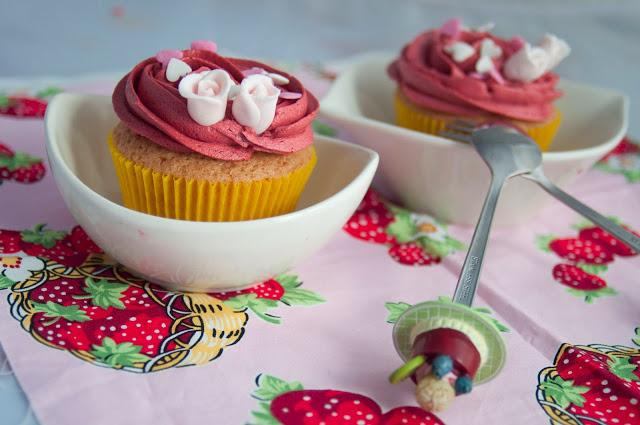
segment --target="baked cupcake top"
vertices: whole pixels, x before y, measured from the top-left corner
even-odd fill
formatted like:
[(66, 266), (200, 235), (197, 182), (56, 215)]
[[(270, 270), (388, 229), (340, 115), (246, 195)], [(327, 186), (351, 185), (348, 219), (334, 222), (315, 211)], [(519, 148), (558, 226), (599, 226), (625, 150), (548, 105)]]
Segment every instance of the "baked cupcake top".
[(286, 154), (302, 150), (313, 142), (312, 122), (318, 110), (318, 100), (293, 76), (257, 61), (223, 57), (216, 53), (216, 44), (208, 41), (197, 41), (187, 50), (165, 50), (139, 63), (117, 84), (112, 99), (115, 111), (122, 122), (134, 132), (170, 150), (177, 152), (194, 152), (219, 160), (248, 160), (255, 151), (279, 154)]
[(537, 46), (533, 46), (519, 37), (504, 39), (490, 34), (491, 25), (475, 29), (464, 28), (459, 19), (451, 19), (440, 28), (424, 32), (404, 47), (399, 58), (388, 67), (389, 75), (398, 82), (401, 93), (409, 100), (419, 106), (441, 112), (467, 116), (489, 113), (523, 121), (542, 122), (554, 114), (553, 102), (563, 94), (555, 88), (559, 76), (550, 71), (569, 54), (570, 49), (566, 42), (550, 34), (545, 35)]

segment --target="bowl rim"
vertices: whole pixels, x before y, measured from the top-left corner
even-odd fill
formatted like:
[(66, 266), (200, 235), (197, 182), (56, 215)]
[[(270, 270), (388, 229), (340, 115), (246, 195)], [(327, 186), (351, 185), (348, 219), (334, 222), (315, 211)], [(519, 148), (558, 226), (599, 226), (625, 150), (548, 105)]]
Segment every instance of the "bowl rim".
[(97, 203), (101, 204), (110, 209), (117, 215), (121, 217), (127, 216), (128, 220), (143, 221), (153, 224), (162, 225), (172, 224), (195, 230), (203, 230), (210, 227), (225, 228), (232, 230), (236, 227), (261, 226), (267, 224), (275, 224), (288, 222), (329, 207), (341, 196), (347, 191), (352, 188), (370, 172), (375, 172), (379, 162), (379, 154), (371, 149), (335, 138), (314, 134), (314, 142), (326, 143), (340, 146), (341, 148), (364, 153), (367, 159), (356, 176), (339, 190), (331, 195), (304, 208), (277, 216), (243, 221), (214, 222), (185, 220), (155, 216), (130, 209), (105, 197), (91, 188), (74, 173), (61, 154), (60, 147), (55, 132), (56, 124), (58, 120), (59, 109), (63, 107), (65, 102), (75, 99), (88, 99), (96, 104), (110, 97), (103, 95), (72, 93), (61, 93), (56, 95), (50, 100), (45, 113), (45, 123), (46, 149), (49, 162), (58, 164), (67, 181), (77, 190), (84, 192)]
[[(345, 113), (337, 105), (341, 86), (347, 84), (365, 64), (384, 60), (390, 63), (397, 55), (388, 51), (378, 51), (359, 55), (348, 61), (337, 77), (320, 103), (320, 116), (335, 120), (346, 120), (358, 125), (366, 125), (375, 127), (379, 131), (383, 131), (403, 136), (407, 142), (423, 144), (436, 144), (443, 147), (464, 146), (462, 143), (442, 137), (405, 128), (383, 121), (360, 115)], [(622, 103), (622, 110), (621, 125), (617, 132), (610, 140), (594, 146), (584, 148), (561, 151), (542, 152), (543, 160), (547, 163), (562, 162), (566, 160), (572, 160), (604, 155), (615, 147), (625, 135), (628, 129), (629, 111), (629, 97), (622, 92), (588, 84), (580, 83), (565, 79), (561, 79), (559, 83), (562, 89), (583, 88), (601, 91), (617, 97)], [(465, 148), (472, 149), (471, 145)]]

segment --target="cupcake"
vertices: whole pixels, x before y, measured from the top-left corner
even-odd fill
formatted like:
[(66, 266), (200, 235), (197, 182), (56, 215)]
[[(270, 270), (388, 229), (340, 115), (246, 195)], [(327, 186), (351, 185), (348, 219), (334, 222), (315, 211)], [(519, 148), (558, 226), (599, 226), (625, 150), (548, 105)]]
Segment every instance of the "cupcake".
[(395, 96), (396, 119), (399, 126), (437, 135), (451, 121), (458, 119), (475, 122), (480, 125), (500, 123), (514, 127), (527, 134), (536, 141), (542, 150), (548, 149), (561, 122), (561, 115), (553, 102), (563, 94), (555, 88), (559, 77), (550, 71), (571, 52), (566, 42), (550, 34), (545, 35), (537, 46), (533, 46), (519, 37), (504, 39), (489, 33), (490, 26), (473, 29), (463, 27), (459, 19), (451, 19), (440, 28), (422, 33), (404, 47), (399, 57), (388, 67), (388, 73), (398, 84)]
[(317, 112), (319, 102), (293, 76), (256, 61), (224, 57), (216, 53), (215, 42), (197, 41), (187, 50), (164, 50), (138, 64), (117, 84), (112, 97), (114, 109), (120, 121), (110, 134), (108, 142), (126, 207), (157, 216), (196, 221), (239, 221), (275, 216), (293, 211), (316, 162), (316, 156), (313, 144), (312, 122)]

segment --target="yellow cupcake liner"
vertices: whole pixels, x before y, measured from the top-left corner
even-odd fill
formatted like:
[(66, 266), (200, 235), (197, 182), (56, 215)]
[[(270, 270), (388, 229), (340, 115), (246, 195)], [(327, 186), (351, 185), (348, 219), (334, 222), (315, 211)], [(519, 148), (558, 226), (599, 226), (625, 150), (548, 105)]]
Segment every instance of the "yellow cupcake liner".
[[(396, 92), (395, 101), (396, 121), (399, 126), (410, 129), (436, 135), (443, 131), (448, 123), (457, 119), (465, 119), (480, 122), (486, 121), (488, 117), (460, 117), (437, 112), (431, 112), (414, 105), (404, 98), (400, 92)], [(514, 120), (501, 119), (515, 125), (526, 133), (537, 143), (542, 151), (548, 150), (554, 138), (562, 119), (560, 111), (556, 110), (553, 118), (543, 123), (533, 123)]]
[(124, 206), (142, 212), (162, 217), (195, 221), (234, 221), (249, 220), (276, 216), (293, 211), (317, 161), (315, 149), (311, 159), (302, 167), (282, 177), (240, 182), (215, 182), (172, 176), (155, 171), (125, 157), (116, 147), (110, 134), (108, 143), (121, 189)]

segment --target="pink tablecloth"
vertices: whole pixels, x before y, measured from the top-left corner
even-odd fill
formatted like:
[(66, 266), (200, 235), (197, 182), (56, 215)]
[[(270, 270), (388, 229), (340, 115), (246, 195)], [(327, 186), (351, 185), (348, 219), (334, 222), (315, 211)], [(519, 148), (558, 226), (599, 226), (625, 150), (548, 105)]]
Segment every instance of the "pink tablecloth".
[[(407, 305), (452, 294), (472, 229), (445, 226), (422, 216), (432, 225), (428, 243), (395, 241), (393, 224), (412, 219), (409, 214), (391, 210), (371, 191), (349, 224), (324, 249), (289, 273), (242, 293), (187, 295), (168, 292), (131, 276), (102, 253), (75, 224), (61, 200), (45, 161), (43, 120), (0, 116), (0, 229), (0, 342), (42, 425), (147, 423), (152, 424), (276, 424), (279, 418), (289, 424), (390, 424), (413, 423), (482, 424), (599, 423), (640, 423), (640, 371), (640, 337), (634, 333), (640, 322), (639, 260), (623, 250), (606, 244), (601, 234), (562, 205), (553, 205), (527, 226), (492, 233), (476, 305), (491, 307), (495, 318), (511, 330), (503, 334), (509, 351), (506, 367), (496, 379), (455, 400), (454, 406), (436, 418), (414, 407), (411, 382), (391, 387), (386, 376), (400, 363), (391, 341), (391, 323)], [(571, 188), (572, 194), (635, 229), (640, 228), (640, 155), (636, 146), (627, 143)], [(317, 92), (327, 87), (327, 74), (312, 66), (297, 69)], [(576, 251), (575, 237), (598, 252), (606, 265), (592, 265)], [(113, 81), (91, 81), (64, 89), (108, 93)], [(37, 107), (22, 109), (15, 103), (10, 113), (38, 113)], [(214, 315), (194, 306), (199, 303), (221, 313)], [(583, 260), (568, 259), (571, 252)]]

